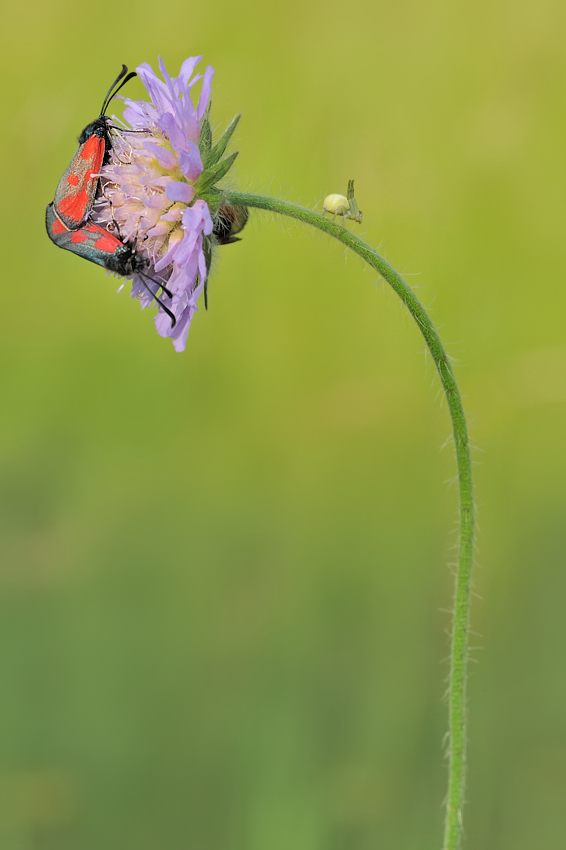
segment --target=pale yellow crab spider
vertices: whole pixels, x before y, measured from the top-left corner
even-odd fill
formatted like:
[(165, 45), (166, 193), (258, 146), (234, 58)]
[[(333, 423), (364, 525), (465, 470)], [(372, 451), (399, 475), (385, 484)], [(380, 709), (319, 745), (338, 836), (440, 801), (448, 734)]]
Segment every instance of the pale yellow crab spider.
[(354, 181), (349, 179), (348, 186), (347, 196), (339, 194), (330, 194), (324, 199), (323, 206), (323, 216), (327, 213), (333, 214), (333, 221), (337, 215), (342, 216), (342, 226), (344, 223), (345, 219), (351, 219), (361, 224), (363, 214), (359, 209), (354, 196)]

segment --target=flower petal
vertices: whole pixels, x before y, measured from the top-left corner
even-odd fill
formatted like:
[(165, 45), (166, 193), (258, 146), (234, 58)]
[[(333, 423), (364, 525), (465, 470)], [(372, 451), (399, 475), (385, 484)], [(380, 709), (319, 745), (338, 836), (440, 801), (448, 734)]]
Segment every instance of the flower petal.
[(172, 207), (170, 210), (161, 216), (161, 220), (168, 222), (176, 222), (181, 220), (183, 210), (179, 207)]
[(174, 202), (178, 202), (189, 203), (193, 200), (195, 193), (194, 187), (185, 182), (177, 181), (172, 181), (165, 187), (165, 194), (168, 199)]
[(214, 74), (214, 70), (211, 66), (207, 66), (204, 74), (201, 94), (197, 111), (197, 117), (200, 121), (206, 110), (210, 98), (212, 81)]
[(177, 163), (176, 158), (173, 153), (159, 145), (149, 141), (145, 141), (144, 146), (149, 152), (153, 154), (162, 168), (171, 169), (175, 167)]
[(181, 127), (172, 113), (166, 113), (160, 117), (158, 124), (168, 137), (173, 147), (178, 150), (185, 150), (187, 138)]
[(189, 81), (196, 66), (202, 59), (202, 56), (195, 57), (191, 57), (185, 60), (182, 65), (179, 74), (179, 79), (185, 87)]
[(147, 231), (147, 237), (153, 237), (162, 235), (166, 235), (171, 229), (166, 222), (159, 221), (155, 226)]
[(194, 181), (198, 179), (203, 169), (202, 161), (198, 147), (194, 142), (188, 142), (188, 150), (179, 152), (179, 164), (181, 172), (188, 180)]

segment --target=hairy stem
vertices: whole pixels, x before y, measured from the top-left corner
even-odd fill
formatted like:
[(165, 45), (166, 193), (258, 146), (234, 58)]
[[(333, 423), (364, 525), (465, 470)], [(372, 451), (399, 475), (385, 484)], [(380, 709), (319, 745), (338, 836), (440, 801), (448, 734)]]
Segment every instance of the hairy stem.
[(414, 319), (430, 351), (442, 383), (452, 422), (459, 483), (460, 521), (459, 554), (455, 590), (451, 645), (449, 684), (449, 777), (443, 850), (459, 850), (461, 838), (466, 764), (466, 679), (474, 524), (473, 485), (467, 426), (459, 389), (449, 360), (437, 332), (422, 305), (406, 282), (374, 249), (344, 227), (329, 220), (317, 213), (297, 205), (267, 197), (230, 191), (225, 199), (232, 204), (258, 208), (289, 216), (326, 232), (353, 250), (378, 272), (397, 293)]

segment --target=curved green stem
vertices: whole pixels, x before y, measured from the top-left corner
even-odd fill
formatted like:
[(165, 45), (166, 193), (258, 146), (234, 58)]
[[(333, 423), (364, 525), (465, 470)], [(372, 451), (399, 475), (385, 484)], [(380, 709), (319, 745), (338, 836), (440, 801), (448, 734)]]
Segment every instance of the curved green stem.
[(466, 763), (466, 676), (474, 526), (473, 488), (471, 462), (466, 420), (459, 390), (451, 365), (437, 332), (423, 307), (411, 289), (398, 273), (371, 247), (345, 228), (308, 209), (281, 200), (239, 192), (228, 192), (225, 200), (232, 204), (258, 208), (289, 216), (320, 229), (349, 247), (367, 262), (384, 278), (400, 297), (414, 319), (430, 351), (439, 374), (451, 416), (458, 472), (460, 505), (460, 534), (458, 567), (456, 580), (449, 677), (449, 778), (443, 850), (456, 850), (460, 847)]

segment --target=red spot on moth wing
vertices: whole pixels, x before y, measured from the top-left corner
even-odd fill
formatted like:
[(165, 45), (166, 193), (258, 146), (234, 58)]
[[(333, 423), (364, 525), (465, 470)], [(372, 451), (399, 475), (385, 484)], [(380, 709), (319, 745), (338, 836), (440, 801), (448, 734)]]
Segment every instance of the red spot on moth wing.
[[(106, 148), (106, 144), (105, 139), (95, 136), (91, 136), (84, 144), (80, 152), (79, 159), (85, 161), (92, 161), (87, 166), (86, 179), (93, 179), (91, 174), (98, 174), (101, 168)], [(83, 171), (83, 167), (78, 162), (76, 170), (80, 173)]]
[(105, 149), (105, 139), (92, 135), (87, 140), (82, 147), (80, 154), (82, 159), (96, 158), (100, 151), (102, 152), (101, 160)]
[(118, 247), (123, 247), (123, 243), (111, 234), (106, 231), (102, 231), (102, 235), (96, 240), (94, 247), (99, 250), (112, 255)]
[(77, 244), (81, 243), (89, 239), (89, 235), (86, 231), (86, 228), (82, 228), (71, 233), (71, 242)]
[(83, 189), (75, 194), (71, 194), (63, 198), (57, 206), (57, 210), (59, 214), (73, 222), (80, 223), (84, 218), (87, 210), (90, 204), (90, 199), (87, 190)]
[[(87, 180), (98, 179), (98, 175), (101, 169), (106, 149), (105, 140), (95, 136), (91, 136), (85, 143), (80, 151), (80, 157), (76, 167), (75, 172), (81, 175), (84, 173)], [(92, 176), (97, 174), (96, 178)], [(83, 159), (83, 163), (79, 162)], [(90, 163), (86, 162), (90, 159)]]
[(79, 177), (75, 174), (72, 173), (68, 176), (67, 181), (68, 183), (73, 186), (77, 186), (79, 182)]
[(88, 175), (89, 179), (93, 179), (91, 174), (98, 174), (100, 171), (104, 157), (105, 151), (106, 150), (105, 145), (100, 145), (92, 159), (92, 165), (90, 171)]
[(108, 254), (113, 254), (117, 248), (123, 247), (123, 243), (116, 237), (98, 225), (94, 224), (89, 224), (81, 229), (93, 243), (94, 248)]
[(69, 231), (67, 229), (64, 225), (59, 219), (55, 217), (51, 229), (53, 234), (58, 235)]

